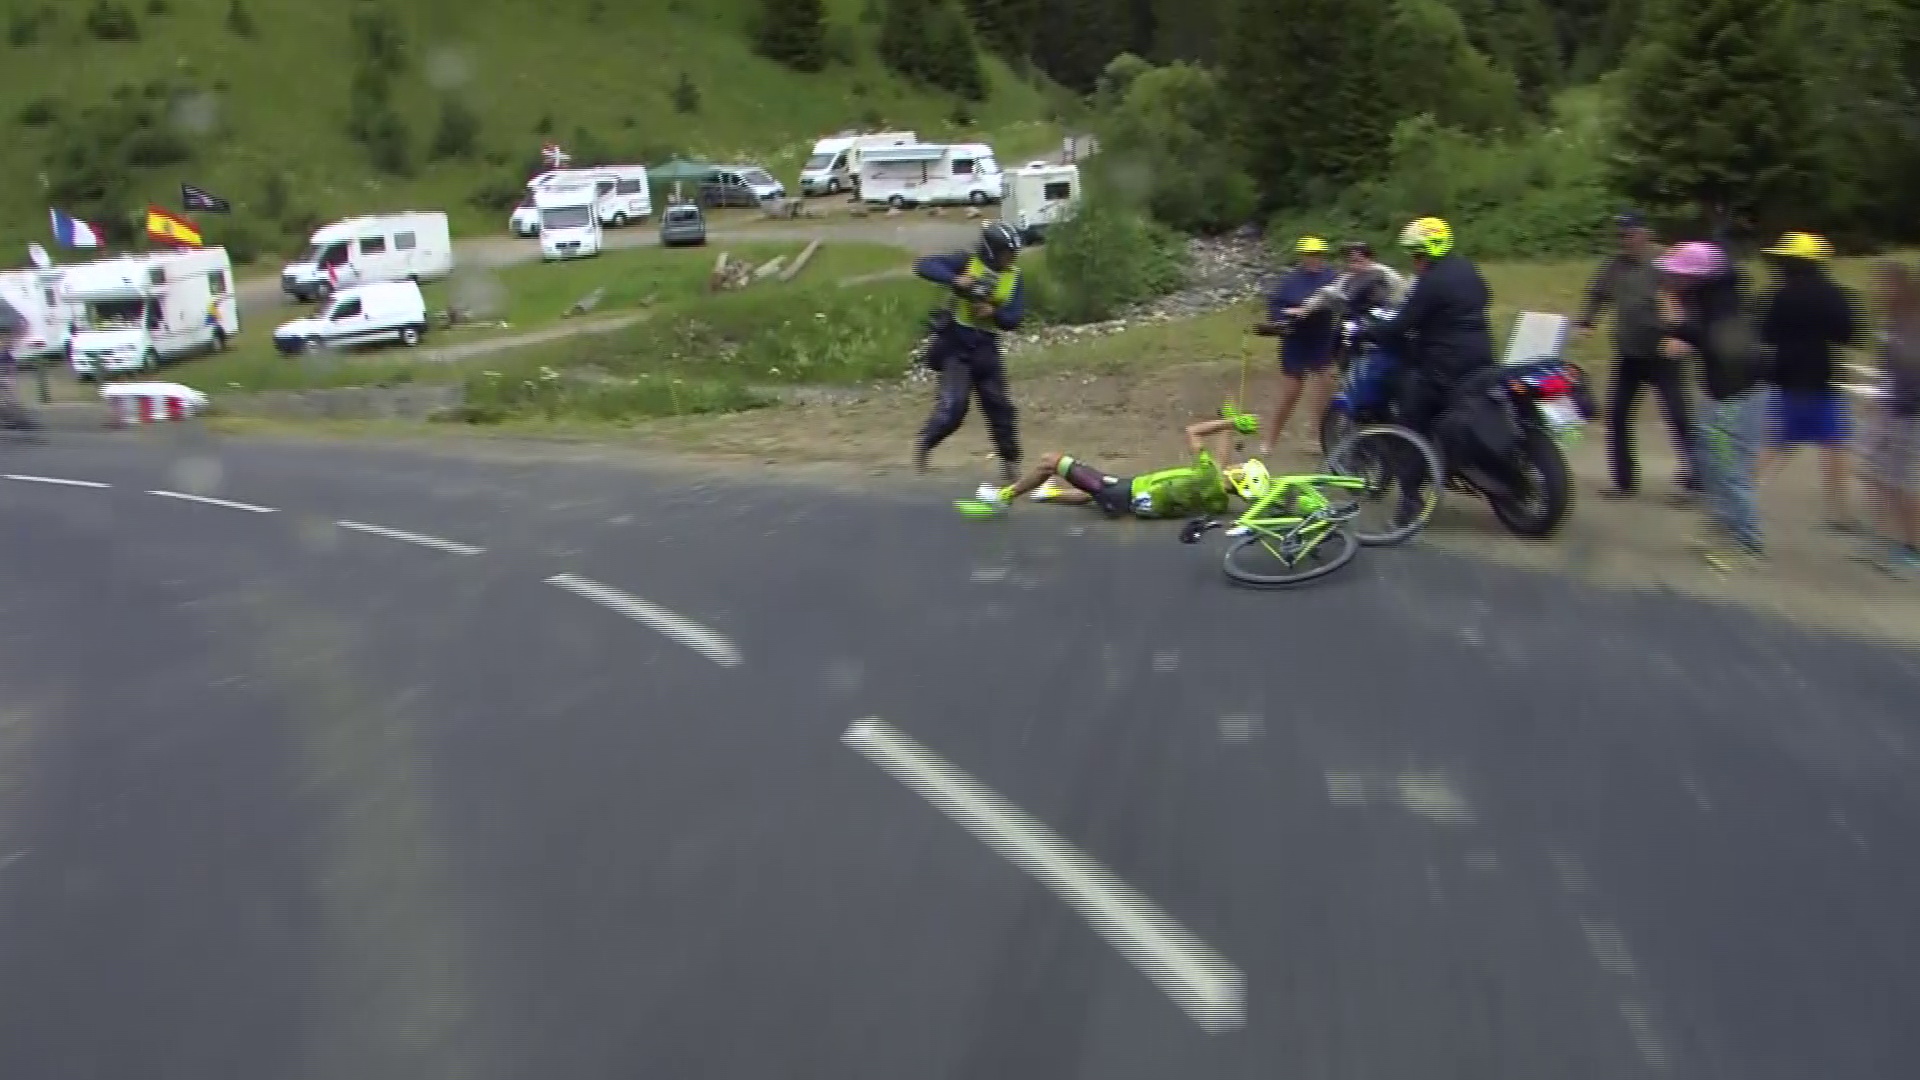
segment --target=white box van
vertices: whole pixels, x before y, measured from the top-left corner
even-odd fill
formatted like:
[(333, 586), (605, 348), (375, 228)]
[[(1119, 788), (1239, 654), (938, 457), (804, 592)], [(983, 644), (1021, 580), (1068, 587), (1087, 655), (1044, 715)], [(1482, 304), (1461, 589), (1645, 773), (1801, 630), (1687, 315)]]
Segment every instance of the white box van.
[(81, 378), (155, 369), (163, 362), (198, 353), (220, 351), (240, 330), (230, 259), (223, 247), (135, 255), (66, 268), (62, 296), (77, 309), (75, 330), (69, 348), (72, 368)]
[(1005, 199), (1001, 209), (1001, 217), (1016, 227), (1024, 240), (1031, 241), (1041, 238), (1047, 228), (1071, 216), (1080, 199), (1081, 185), (1078, 167), (1072, 164), (1058, 165), (1036, 160), (1009, 174)]
[(27, 320), (26, 338), (14, 353), (17, 360), (32, 360), (50, 357), (64, 357), (72, 334), (72, 311), (60, 293), (65, 268), (0, 272), (0, 294)]
[(535, 191), (535, 203), (540, 215), (540, 242), (542, 259), (548, 261), (596, 256), (600, 253), (603, 240), (601, 216), (598, 211), (600, 201), (595, 185), (590, 183), (569, 187), (549, 187)]
[(285, 323), (273, 332), (276, 350), (287, 356), (323, 348), (336, 348), (394, 342), (407, 347), (418, 346), (428, 327), (424, 300), (417, 283), (410, 281), (372, 283), (344, 288), (336, 292), (322, 311), (315, 315)]
[(837, 195), (843, 192), (857, 192), (860, 160), (865, 150), (874, 148), (913, 145), (919, 142), (914, 132), (885, 132), (861, 135), (846, 135), (818, 140), (800, 174), (799, 185), (802, 195)]
[(991, 147), (984, 144), (919, 144), (907, 146), (875, 147), (861, 152), (860, 195), (864, 202), (884, 203), (894, 207), (925, 206), (964, 203), (978, 206), (999, 201), (1005, 194), (1005, 180)]
[(282, 290), (300, 301), (314, 301), (345, 285), (398, 280), (430, 281), (449, 276), (455, 263), (446, 213), (408, 211), (343, 220), (321, 227), (312, 236), (307, 259), (287, 265), (282, 274)]

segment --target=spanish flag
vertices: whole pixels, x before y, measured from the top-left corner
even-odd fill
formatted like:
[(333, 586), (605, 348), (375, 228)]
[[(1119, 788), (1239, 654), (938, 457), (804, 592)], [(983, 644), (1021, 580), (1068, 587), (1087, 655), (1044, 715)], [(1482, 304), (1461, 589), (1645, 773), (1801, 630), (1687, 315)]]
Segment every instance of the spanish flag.
[(146, 233), (150, 239), (158, 242), (190, 247), (201, 247), (203, 242), (201, 233), (192, 223), (181, 217), (172, 214), (158, 207), (149, 205), (146, 217)]

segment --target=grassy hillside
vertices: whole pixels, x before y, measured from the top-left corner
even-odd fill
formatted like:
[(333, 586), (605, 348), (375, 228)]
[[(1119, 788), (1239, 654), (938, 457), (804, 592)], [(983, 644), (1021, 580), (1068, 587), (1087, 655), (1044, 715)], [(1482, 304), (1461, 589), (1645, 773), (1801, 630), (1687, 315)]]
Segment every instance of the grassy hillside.
[[(544, 142), (555, 138), (572, 152), (598, 145), (625, 158), (654, 162), (674, 153), (761, 161), (790, 180), (814, 137), (863, 122), (910, 126), (929, 139), (957, 135), (964, 117), (1015, 161), (1053, 143), (1045, 92), (990, 61), (988, 99), (965, 107), (953, 96), (911, 87), (875, 59), (876, 24), (868, 0), (828, 0), (831, 63), (823, 73), (799, 74), (752, 54), (749, 29), (757, 0), (65, 0), (0, 0), (7, 77), (0, 85), (0, 245), (48, 239), (46, 208), (52, 200), (77, 213), (137, 212), (149, 200), (175, 207), (183, 178), (232, 200), (239, 211), (229, 223), (207, 217), (202, 224), (243, 233), (232, 246), (281, 247), (311, 221), (382, 209), (445, 207), (463, 234), (498, 232), (504, 215), (476, 204), (476, 190), (507, 187)], [(473, 124), (469, 149), (437, 160), (431, 151), (448, 109)], [(384, 109), (399, 120), (399, 135), (377, 114)], [(397, 144), (404, 162), (377, 160)], [(356, 113), (365, 121), (362, 139), (351, 134)]]

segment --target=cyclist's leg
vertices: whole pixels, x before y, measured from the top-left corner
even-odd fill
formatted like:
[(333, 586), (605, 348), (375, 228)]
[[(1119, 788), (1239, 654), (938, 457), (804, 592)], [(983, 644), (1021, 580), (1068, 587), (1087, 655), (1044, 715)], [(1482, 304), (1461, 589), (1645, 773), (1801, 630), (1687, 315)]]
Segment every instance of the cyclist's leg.
[(1121, 514), (1130, 511), (1131, 483), (1130, 478), (1113, 476), (1085, 463), (1063, 455), (1055, 471), (1060, 478), (1087, 497), (1084, 501), (1092, 502), (1108, 513)]

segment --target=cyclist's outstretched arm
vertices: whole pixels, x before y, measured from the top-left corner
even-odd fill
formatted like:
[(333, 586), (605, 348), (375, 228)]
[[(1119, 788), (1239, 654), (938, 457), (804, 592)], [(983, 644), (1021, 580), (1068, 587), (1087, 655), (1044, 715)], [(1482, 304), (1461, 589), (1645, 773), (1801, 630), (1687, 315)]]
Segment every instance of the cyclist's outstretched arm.
[(1212, 419), (1189, 424), (1185, 429), (1186, 440), (1190, 453), (1197, 455), (1203, 451), (1213, 453), (1218, 462), (1227, 462), (1233, 457), (1231, 440), (1228, 434), (1234, 430), (1234, 421), (1227, 419)]

